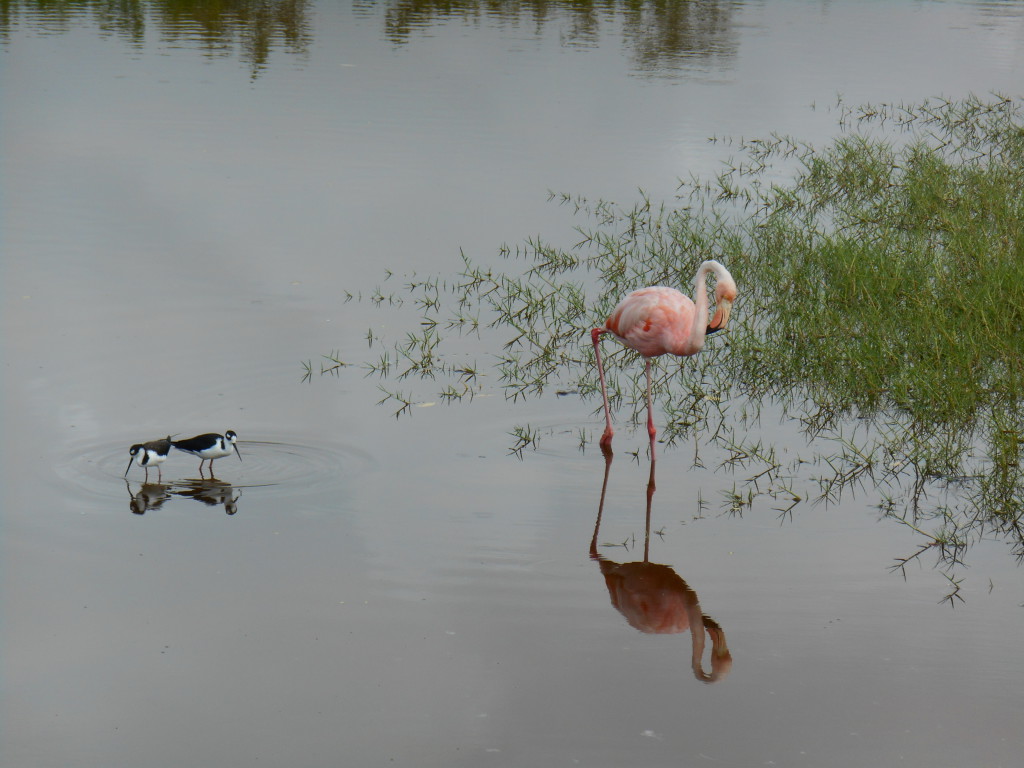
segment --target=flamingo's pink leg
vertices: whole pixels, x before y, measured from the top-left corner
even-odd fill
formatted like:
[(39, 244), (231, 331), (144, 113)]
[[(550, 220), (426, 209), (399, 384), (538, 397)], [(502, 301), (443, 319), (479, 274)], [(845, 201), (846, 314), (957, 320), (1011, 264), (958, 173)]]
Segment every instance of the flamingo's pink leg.
[(656, 429), (654, 425), (652, 407), (652, 397), (651, 362), (649, 358), (646, 361), (647, 406), (648, 414), (648, 422), (647, 426), (650, 439), (650, 446), (651, 458), (653, 461), (655, 454), (655, 447)]
[(593, 342), (601, 387), (606, 421), (606, 426), (603, 434), (600, 440), (600, 445), (603, 451), (610, 450), (611, 443), (614, 432), (611, 424), (610, 411), (605, 379), (600, 353), (599, 343), (601, 335), (607, 331), (601, 328), (594, 328), (591, 333)]

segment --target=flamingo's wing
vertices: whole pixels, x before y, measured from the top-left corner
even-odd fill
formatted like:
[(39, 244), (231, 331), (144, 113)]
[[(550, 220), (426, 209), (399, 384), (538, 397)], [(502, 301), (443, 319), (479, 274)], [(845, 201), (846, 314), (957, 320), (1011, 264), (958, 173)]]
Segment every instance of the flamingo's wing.
[(628, 346), (648, 357), (658, 356), (676, 348), (679, 340), (686, 337), (692, 324), (695, 309), (692, 300), (673, 288), (657, 286), (640, 289), (627, 295), (613, 311), (604, 326)]

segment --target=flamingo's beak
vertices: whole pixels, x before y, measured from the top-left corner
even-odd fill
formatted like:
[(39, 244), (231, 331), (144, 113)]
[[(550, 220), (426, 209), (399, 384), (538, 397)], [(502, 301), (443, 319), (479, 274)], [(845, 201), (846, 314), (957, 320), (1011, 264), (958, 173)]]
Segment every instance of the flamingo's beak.
[(728, 322), (732, 306), (732, 300), (724, 298), (720, 298), (716, 303), (716, 310), (714, 315), (706, 330), (706, 335), (712, 334), (725, 328)]

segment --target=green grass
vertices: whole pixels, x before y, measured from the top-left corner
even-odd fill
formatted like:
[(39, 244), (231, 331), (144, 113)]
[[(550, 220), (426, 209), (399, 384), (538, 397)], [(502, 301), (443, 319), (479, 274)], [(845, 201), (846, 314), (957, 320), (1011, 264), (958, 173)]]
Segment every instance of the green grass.
[[(727, 265), (741, 289), (729, 333), (714, 337), (696, 359), (660, 358), (655, 385), (668, 443), (685, 439), (718, 445), (726, 465), (755, 473), (735, 495), (746, 508), (762, 499), (786, 516), (806, 500), (834, 501), (844, 492), (869, 487), (881, 501), (878, 508), (929, 537), (919, 553), (936, 550), (947, 567), (956, 564), (971, 541), (993, 533), (1011, 540), (1016, 555), (1024, 558), (1022, 457), (1024, 380), (1024, 124), (1020, 103), (995, 95), (950, 102), (852, 107), (837, 103), (839, 136), (821, 149), (784, 135), (744, 141), (713, 140), (735, 154), (716, 178), (685, 180), (674, 205), (656, 204), (644, 197), (628, 207), (566, 195), (552, 196), (577, 217), (579, 240), (574, 248), (558, 248), (536, 238), (502, 251), (507, 269), (484, 268), (463, 255), (462, 268), (449, 279), (414, 279), (388, 297), (378, 288), (372, 300), (379, 305), (412, 302), (423, 312), (420, 327), (395, 342), (370, 338), (382, 361), (368, 366), (388, 387), (397, 380), (427, 382), (447, 400), (466, 400), (495, 379), (512, 400), (538, 396), (553, 388), (592, 397), (597, 385), (588, 333), (631, 288), (655, 284), (690, 286), (699, 261), (714, 257)], [(614, 406), (643, 410), (639, 361), (634, 352), (608, 344), (608, 375)], [(782, 465), (758, 419), (766, 404), (781, 412), (804, 432), (808, 454)], [(481, 337), (501, 352), (470, 363), (448, 353), (452, 340)], [(808, 478), (804, 465), (816, 467), (814, 494), (795, 485), (797, 476)], [(530, 445), (534, 432), (526, 426), (516, 431), (516, 454)], [(407, 406), (414, 394), (390, 397)]]
[[(745, 332), (734, 334), (733, 361), (749, 398), (779, 397), (795, 404), (815, 430), (835, 430), (853, 418), (869, 419), (876, 428), (875, 442), (888, 463), (911, 468), (917, 476), (958, 485), (959, 507), (941, 511), (944, 526), (969, 527), (975, 537), (994, 528), (1011, 534), (1021, 555), (1022, 474), (1020, 441), (1024, 433), (1021, 405), (1024, 394), (1024, 135), (1019, 104), (997, 97), (903, 107), (886, 106), (843, 112), (860, 130), (819, 151), (806, 151), (792, 185), (763, 195), (758, 214), (745, 223), (751, 243), (740, 270), (750, 300), (744, 303)], [(919, 511), (919, 482), (904, 511)], [(866, 128), (889, 127), (891, 136), (868, 136)], [(763, 158), (775, 152), (778, 145), (757, 150)]]

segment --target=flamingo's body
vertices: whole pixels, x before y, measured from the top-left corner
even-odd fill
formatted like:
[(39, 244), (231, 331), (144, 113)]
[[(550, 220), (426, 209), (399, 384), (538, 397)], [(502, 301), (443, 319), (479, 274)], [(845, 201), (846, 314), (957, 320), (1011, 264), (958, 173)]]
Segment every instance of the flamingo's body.
[[(631, 292), (615, 308), (602, 327), (595, 328), (591, 331), (600, 378), (607, 426), (599, 443), (603, 450), (609, 450), (613, 434), (606, 385), (599, 347), (600, 335), (610, 332), (627, 346), (637, 351), (646, 358), (648, 429), (653, 452), (656, 431), (653, 422), (651, 395), (651, 358), (666, 354), (690, 356), (700, 352), (707, 335), (723, 329), (728, 321), (732, 304), (737, 294), (735, 282), (726, 268), (717, 261), (709, 260), (701, 264), (695, 279), (695, 301), (675, 289), (661, 286), (644, 288)], [(715, 277), (715, 312), (709, 323), (709, 305), (707, 289), (707, 276), (711, 272)]]

